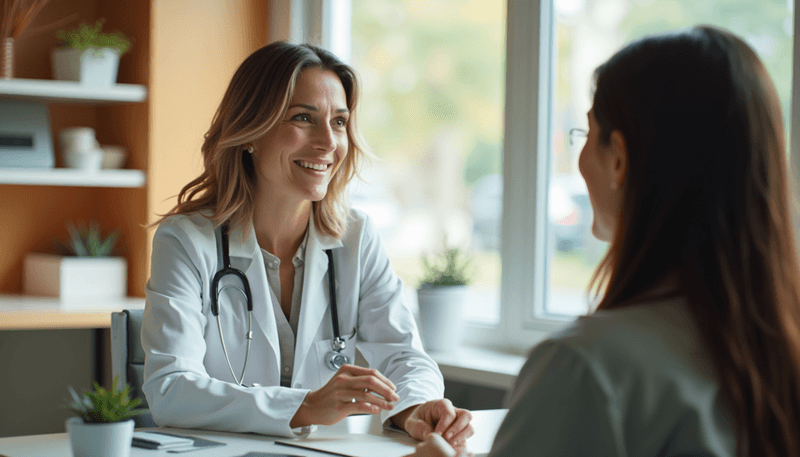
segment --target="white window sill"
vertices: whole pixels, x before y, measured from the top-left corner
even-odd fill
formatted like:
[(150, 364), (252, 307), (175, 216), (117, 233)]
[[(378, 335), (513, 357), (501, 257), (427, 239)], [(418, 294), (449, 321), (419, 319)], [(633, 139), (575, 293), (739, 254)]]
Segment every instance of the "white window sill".
[(449, 353), (428, 352), (430, 356), (438, 363), (445, 380), (457, 381), (480, 386), (510, 390), (513, 386), (518, 374), (526, 360), (525, 356), (503, 352), (493, 349), (462, 346)]

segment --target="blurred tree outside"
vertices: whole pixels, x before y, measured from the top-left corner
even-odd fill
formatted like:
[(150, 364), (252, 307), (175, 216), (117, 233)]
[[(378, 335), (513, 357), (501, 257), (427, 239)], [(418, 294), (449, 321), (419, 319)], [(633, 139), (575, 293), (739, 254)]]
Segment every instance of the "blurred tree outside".
[[(372, 207), (384, 207), (382, 213), (395, 215), (379, 226), (390, 256), (402, 279), (411, 286), (419, 280), (419, 256), (440, 247), (443, 239), (462, 246), (472, 244), (482, 249), (479, 282), (496, 291), (499, 287), (500, 263), (498, 248), (474, 243), (474, 211), (470, 210), (473, 189), (481, 188), (482, 179), (501, 174), (504, 120), (506, 3), (500, 0), (352, 0), (352, 63), (363, 81), (358, 119), (359, 128), (377, 159), (364, 172), (369, 190), (363, 192)], [(793, 0), (553, 0), (554, 35), (549, 38), (553, 51), (549, 161), (551, 175), (579, 175), (577, 167), (580, 146), (570, 146), (566, 133), (571, 127), (587, 128), (586, 113), (591, 105), (592, 75), (595, 68), (626, 43), (649, 34), (706, 24), (722, 27), (742, 36), (760, 55), (774, 81), (781, 102), (788, 133), (792, 72)], [(587, 242), (567, 252), (548, 251), (548, 312), (566, 314), (581, 312), (587, 281), (606, 246), (589, 235), (591, 214), (581, 214)]]

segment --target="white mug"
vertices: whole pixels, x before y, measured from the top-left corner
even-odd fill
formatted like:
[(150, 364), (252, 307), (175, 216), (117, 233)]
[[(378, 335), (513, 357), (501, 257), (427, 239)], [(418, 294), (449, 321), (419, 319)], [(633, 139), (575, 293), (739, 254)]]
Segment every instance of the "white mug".
[(101, 169), (104, 154), (102, 149), (98, 148), (90, 148), (92, 149), (80, 150), (68, 150), (63, 153), (64, 165), (69, 168), (74, 168), (89, 171), (96, 171)]
[(69, 151), (82, 151), (97, 148), (99, 145), (96, 139), (94, 129), (87, 127), (69, 127), (61, 130), (60, 134), (61, 150), (62, 154), (66, 154)]

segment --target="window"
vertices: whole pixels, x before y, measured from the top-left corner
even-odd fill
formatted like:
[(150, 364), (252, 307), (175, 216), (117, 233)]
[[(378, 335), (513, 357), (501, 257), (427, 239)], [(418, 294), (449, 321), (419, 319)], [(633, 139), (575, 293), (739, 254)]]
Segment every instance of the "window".
[(553, 10), (554, 28), (550, 38), (553, 55), (549, 121), (548, 135), (550, 192), (548, 201), (568, 200), (551, 220), (547, 256), (548, 293), (540, 315), (554, 314), (571, 315), (587, 312), (588, 306), (585, 289), (591, 274), (608, 246), (591, 237), (591, 209), (585, 187), (577, 167), (577, 161), (583, 141), (570, 145), (568, 132), (573, 128), (586, 128), (586, 114), (591, 106), (590, 92), (593, 70), (625, 44), (644, 35), (702, 24), (714, 25), (733, 31), (743, 37), (756, 51), (767, 67), (776, 84), (787, 125), (790, 113), (793, 39), (792, 0), (716, 0), (699, 2), (695, 0), (606, 0), (600, 1), (578, 0), (555, 0)]
[(351, 195), (351, 204), (369, 213), (380, 231), (395, 270), (409, 288), (411, 298), (422, 274), (421, 256), (440, 251), (446, 246), (469, 248), (473, 254), (474, 283), (472, 300), (465, 308), (466, 319), (485, 325), (495, 325), (499, 322), (500, 250), (500, 220), (502, 213), (502, 176), (501, 171), (505, 65), (505, 1), (423, 0), (352, 0), (351, 64), (358, 70), (363, 83), (358, 125), (377, 158), (364, 172), (365, 182), (356, 184)]
[(777, 86), (788, 128), (791, 111), (794, 7), (793, 0), (551, 0), (536, 1), (444, 0), (349, 0), (352, 13), (350, 29), (335, 32), (349, 34), (352, 53), (349, 60), (360, 73), (364, 82), (359, 123), (378, 159), (365, 172), (367, 183), (353, 189), (353, 204), (367, 211), (378, 225), (395, 267), (413, 296), (420, 269), (419, 255), (440, 248), (443, 242), (475, 249), (478, 294), (466, 313), (472, 324), (470, 341), (523, 349), (589, 308), (586, 291), (590, 276), (608, 247), (591, 236), (592, 211), (576, 163), (583, 142), (569, 143), (569, 130), (586, 127), (593, 70), (625, 43), (648, 34), (705, 23), (724, 27), (744, 37), (763, 59)]

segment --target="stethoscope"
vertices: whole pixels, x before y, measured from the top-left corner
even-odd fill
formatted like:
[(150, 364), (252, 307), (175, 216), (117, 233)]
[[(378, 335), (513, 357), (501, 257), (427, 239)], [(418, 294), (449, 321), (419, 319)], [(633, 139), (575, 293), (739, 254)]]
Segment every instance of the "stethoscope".
[[(230, 263), (229, 248), (228, 223), (221, 226), (221, 243), (223, 266), (214, 276), (211, 282), (211, 310), (217, 321), (222, 349), (232, 376), (237, 385), (242, 386), (248, 360), (252, 338), (252, 312), (253, 308), (251, 292), (248, 279), (242, 271), (232, 267)], [(227, 353), (219, 314), (220, 310), (218, 302), (220, 294), (227, 288), (231, 288), (242, 294), (246, 299), (248, 315), (248, 330), (245, 335), (247, 342), (246, 352), (241, 376), (237, 379)], [(351, 363), (348, 355), (341, 353), (346, 347), (346, 342), (341, 337), (339, 332), (338, 317), (335, 289), (335, 275), (332, 251), (330, 249), (325, 251), (328, 258), (328, 272), (329, 292), (331, 304), (331, 316), (334, 338), (331, 351), (325, 355), (326, 366), (334, 371), (338, 371), (343, 365)], [(243, 289), (231, 284), (226, 285), (219, 289), (220, 280), (225, 276), (233, 274), (241, 281)]]

